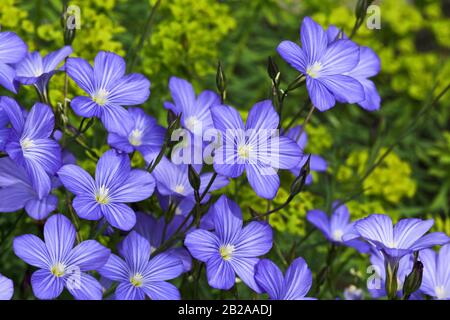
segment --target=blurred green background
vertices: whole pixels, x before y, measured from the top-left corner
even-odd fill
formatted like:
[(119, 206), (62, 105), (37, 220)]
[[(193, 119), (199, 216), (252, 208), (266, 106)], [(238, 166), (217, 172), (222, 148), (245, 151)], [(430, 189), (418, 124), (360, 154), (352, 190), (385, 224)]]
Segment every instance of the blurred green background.
[[(316, 112), (306, 130), (309, 135), (308, 152), (322, 155), (330, 164), (327, 173), (314, 176), (314, 183), (285, 209), (271, 217), (272, 225), (279, 231), (276, 236), (281, 250), (294, 256), (303, 256), (315, 272), (322, 267), (327, 247), (323, 237), (316, 232), (312, 234), (304, 218), (306, 211), (315, 208), (328, 210), (335, 199), (347, 200), (353, 218), (359, 218), (371, 213), (387, 213), (394, 218), (415, 216), (435, 218), (435, 229), (450, 233), (450, 94), (446, 94), (434, 105), (433, 100), (448, 85), (450, 77), (450, 0), (384, 0), (373, 3), (381, 8), (381, 29), (369, 30), (364, 23), (353, 39), (360, 44), (371, 47), (381, 58), (382, 70), (374, 80), (382, 98), (381, 111), (369, 113), (354, 105), (339, 105), (323, 114)], [(348, 0), (164, 0), (160, 1), (80, 0), (66, 3), (80, 7), (81, 26), (73, 42), (74, 54), (92, 61), (99, 49), (114, 51), (127, 59), (129, 71), (143, 73), (151, 80), (151, 97), (142, 107), (165, 125), (167, 116), (162, 103), (171, 98), (167, 86), (169, 77), (173, 75), (191, 80), (197, 90), (215, 89), (215, 76), (218, 59), (223, 63), (228, 82), (227, 103), (238, 108), (244, 116), (255, 102), (270, 97), (271, 82), (267, 74), (267, 57), (272, 56), (280, 68), (283, 88), (298, 75), (277, 55), (276, 47), (283, 40), (298, 41), (300, 23), (307, 14), (324, 26), (334, 24), (350, 34), (355, 21), (355, 1)], [(0, 0), (0, 22), (3, 30), (15, 31), (27, 42), (31, 50), (38, 50), (44, 54), (65, 45), (60, 21), (62, 2), (58, 0), (17, 1), (13, 0)], [(352, 283), (364, 287), (368, 259), (350, 250), (344, 250), (336, 263), (335, 273), (336, 285), (329, 285), (323, 296), (329, 298), (341, 295), (344, 288)], [(258, 198), (248, 186), (235, 195), (233, 182), (226, 191), (240, 203), (244, 211), (249, 206), (262, 211), (267, 207), (266, 201)], [(285, 103), (285, 124), (299, 111), (307, 97), (303, 87), (289, 95)], [(0, 246), (0, 265), (4, 273), (19, 264), (10, 249), (11, 243), (8, 239)], [(53, 77), (50, 88), (52, 103), (63, 102), (64, 75)], [(106, 150), (104, 130), (98, 125), (90, 131), (93, 146), (99, 150)], [(30, 107), (37, 98), (32, 88), (22, 88), (18, 97), (23, 106)], [(287, 197), (292, 175), (284, 174), (280, 191), (274, 203), (281, 204)], [(15, 222), (15, 218), (7, 214), (0, 216), (0, 236), (9, 238), (4, 231)], [(73, 149), (80, 161), (86, 168), (94, 169), (95, 163), (81, 151)], [(69, 98), (81, 93), (71, 81)], [(210, 297), (209, 288), (204, 286), (201, 297)], [(16, 280), (21, 283), (23, 275), (17, 273)], [(146, 21), (154, 10), (149, 28)], [(22, 234), (27, 224), (22, 222)]]

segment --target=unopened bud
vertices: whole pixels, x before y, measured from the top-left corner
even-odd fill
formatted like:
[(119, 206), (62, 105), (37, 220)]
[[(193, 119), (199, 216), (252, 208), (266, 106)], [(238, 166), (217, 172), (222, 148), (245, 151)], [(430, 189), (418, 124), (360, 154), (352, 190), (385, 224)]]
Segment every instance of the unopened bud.
[(303, 166), (302, 167), (299, 174), (295, 179), (292, 184), (290, 190), (290, 196), (292, 197), (296, 195), (301, 192), (305, 184), (307, 176), (309, 175), (310, 171), (310, 161), (311, 155), (309, 155), (307, 160)]
[(422, 282), (423, 272), (423, 265), (421, 261), (415, 261), (413, 269), (410, 274), (406, 277), (403, 288), (403, 293), (406, 298), (409, 298), (409, 296), (420, 288)]
[(194, 190), (198, 191), (200, 187), (200, 183), (201, 183), (199, 174), (196, 171), (191, 164), (188, 167), (188, 179), (190, 184)]
[(219, 60), (218, 64), (216, 76), (216, 85), (221, 97), (222, 102), (225, 100), (226, 96), (226, 79), (222, 66), (221, 62)]

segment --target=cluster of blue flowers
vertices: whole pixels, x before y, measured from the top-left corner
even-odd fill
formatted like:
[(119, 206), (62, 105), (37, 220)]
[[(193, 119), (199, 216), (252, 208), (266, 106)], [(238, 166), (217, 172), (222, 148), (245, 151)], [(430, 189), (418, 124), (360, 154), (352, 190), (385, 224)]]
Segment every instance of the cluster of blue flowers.
[[(14, 93), (23, 85), (34, 85), (41, 100), (28, 111), (10, 97), (0, 97), (0, 212), (26, 211), (33, 220), (45, 220), (42, 239), (30, 233), (14, 238), (13, 250), (18, 257), (36, 269), (30, 278), (33, 292), (38, 299), (55, 299), (66, 289), (76, 299), (181, 299), (179, 289), (168, 281), (192, 270), (194, 259), (205, 265), (208, 284), (214, 289), (229, 290), (236, 284), (236, 276), (257, 294), (265, 293), (272, 299), (315, 299), (307, 297), (313, 283), (312, 274), (304, 258), (295, 258), (284, 274), (274, 262), (264, 257), (273, 247), (273, 231), (266, 219), (257, 215), (245, 223), (239, 205), (223, 194), (217, 199), (209, 193), (222, 189), (245, 172), (248, 182), (257, 195), (272, 200), (280, 187), (279, 169), (292, 171), (300, 185), (313, 182), (308, 169), (321, 172), (327, 169), (327, 162), (318, 155), (306, 155), (304, 151), (307, 140), (303, 127), (297, 126), (285, 131), (281, 128), (280, 117), (270, 100), (258, 102), (250, 109), (245, 125), (237, 109), (224, 104), (223, 96), (207, 90), (197, 95), (189, 81), (173, 77), (169, 80), (169, 87), (173, 101), (163, 104), (174, 120), (167, 129), (136, 105), (144, 103), (150, 96), (150, 81), (140, 74), (126, 74), (126, 64), (123, 58), (111, 52), (98, 52), (92, 67), (85, 59), (69, 57), (73, 50), (69, 45), (42, 58), (38, 52), (29, 53), (26, 44), (13, 32), (1, 32), (0, 37), (0, 85)], [(423, 264), (423, 281), (411, 297), (420, 297), (421, 293), (440, 299), (450, 299), (450, 244), (450, 238), (442, 233), (427, 233), (434, 223), (430, 220), (402, 219), (394, 226), (389, 216), (376, 214), (352, 223), (346, 205), (336, 201), (331, 216), (319, 210), (308, 211), (307, 218), (334, 246), (347, 246), (371, 255), (372, 263), (380, 267), (379, 275), (384, 285), (370, 290), (374, 297), (392, 295), (390, 288), (401, 294), (403, 283), (413, 273), (417, 260)], [(380, 98), (372, 81), (367, 79), (379, 73), (380, 61), (371, 49), (359, 46), (331, 25), (327, 31), (307, 16), (301, 27), (301, 47), (294, 42), (282, 41), (277, 50), (285, 61), (298, 70), (304, 79), (313, 106), (323, 112), (337, 103), (356, 103), (368, 111), (380, 108)], [(58, 141), (66, 132), (59, 125), (48, 99), (48, 83), (56, 72), (65, 72), (87, 95), (71, 98), (71, 110), (84, 120), (98, 117), (108, 133), (107, 142), (111, 148), (98, 158), (94, 177), (75, 163), (77, 159)], [(97, 221), (93, 228), (107, 235), (118, 229), (122, 238), (115, 253), (95, 240), (80, 241), (72, 218), (56, 213), (58, 199), (54, 194), (56, 189), (64, 190), (77, 219)], [(158, 219), (130, 204), (148, 200), (153, 195), (166, 215)], [(0, 274), (0, 299), (10, 299), (13, 294), (13, 282)], [(137, 151), (145, 159), (146, 167), (133, 169), (130, 158)], [(169, 140), (178, 130), (184, 129), (182, 141), (172, 146), (172, 154), (168, 155)], [(211, 163), (203, 156), (212, 145)], [(445, 245), (438, 254), (430, 248), (436, 245)]]

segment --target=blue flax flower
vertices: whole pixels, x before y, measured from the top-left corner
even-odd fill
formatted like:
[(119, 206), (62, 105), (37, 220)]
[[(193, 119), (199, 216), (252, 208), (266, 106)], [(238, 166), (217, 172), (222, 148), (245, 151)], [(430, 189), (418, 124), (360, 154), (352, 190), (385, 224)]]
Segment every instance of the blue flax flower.
[(313, 298), (305, 297), (312, 285), (312, 274), (305, 261), (303, 258), (296, 258), (287, 269), (285, 277), (275, 263), (268, 259), (263, 259), (255, 266), (255, 279), (260, 288), (269, 295), (270, 299), (275, 300), (316, 300)]
[(254, 280), (255, 266), (259, 260), (259, 256), (265, 255), (272, 248), (272, 229), (267, 223), (254, 221), (243, 227), (242, 213), (238, 205), (225, 196), (221, 196), (218, 201), (214, 204), (214, 232), (198, 229), (187, 234), (184, 244), (188, 249), (193, 257), (205, 263), (208, 282), (211, 287), (219, 289), (227, 290), (233, 287), (236, 275), (253, 290), (259, 293), (262, 292)]
[(350, 222), (350, 215), (347, 206), (336, 201), (333, 205), (333, 212), (330, 218), (325, 212), (318, 210), (312, 210), (308, 212), (306, 217), (309, 222), (319, 229), (330, 242), (340, 245), (340, 244), (353, 247), (362, 252), (368, 252), (369, 247), (364, 241), (353, 239), (344, 242), (343, 237), (348, 234), (354, 234), (354, 222)]
[[(148, 214), (141, 212), (136, 212), (137, 220), (134, 230), (147, 240), (151, 246), (151, 250), (153, 251), (160, 247), (163, 243), (173, 236), (178, 229), (184, 233), (192, 220), (187, 221), (182, 227), (182, 224), (186, 217), (178, 215), (175, 215), (171, 221), (167, 223), (165, 217), (161, 217), (158, 219)], [(192, 259), (188, 251), (183, 247), (169, 248), (166, 253), (172, 256), (179, 258), (183, 265), (183, 271), (186, 272), (190, 271), (192, 267)]]
[(15, 80), (16, 72), (13, 65), (19, 62), (24, 58), (27, 53), (27, 45), (21, 40), (19, 36), (12, 32), (0, 32), (0, 85), (16, 94), (18, 89), (18, 84)]
[(43, 58), (38, 51), (27, 54), (25, 58), (21, 62), (16, 65), (16, 80), (25, 85), (35, 85), (39, 92), (42, 94), (46, 92), (49, 80), (58, 71), (56, 68), (64, 59), (72, 53), (72, 49), (69, 45), (48, 54)]
[(147, 162), (149, 163), (154, 160), (160, 151), (164, 140), (166, 130), (162, 126), (158, 125), (155, 119), (148, 115), (140, 108), (129, 108), (128, 112), (133, 122), (125, 122), (125, 127), (122, 133), (117, 133), (111, 132), (108, 136), (108, 144), (113, 147), (124, 152), (130, 153), (135, 151), (139, 151)]
[(125, 129), (132, 125), (132, 121), (129, 115), (123, 106), (135, 105), (144, 103), (150, 95), (150, 82), (143, 75), (134, 73), (125, 75), (126, 65), (124, 59), (116, 54), (109, 52), (100, 51), (96, 56), (93, 68), (86, 60), (79, 58), (68, 58), (66, 65), (66, 70), (68, 74), (77, 84), (82, 89), (90, 96), (81, 96), (75, 97), (71, 102), (71, 106), (76, 114), (87, 118), (96, 117), (101, 118), (104, 126), (110, 132), (126, 134)]
[(9, 136), (5, 145), (5, 150), (11, 158), (20, 166), (24, 167), (30, 179), (32, 185), (40, 198), (47, 196), (51, 189), (51, 178), (61, 166), (61, 150), (59, 144), (51, 137), (54, 127), (54, 116), (50, 107), (41, 103), (36, 103), (26, 117), (23, 111), (14, 99), (7, 97), (0, 97), (0, 104), (8, 116), (12, 127)]
[(3, 107), (3, 106), (0, 102), (0, 151), (4, 151), (4, 148), (10, 132), (10, 128), (8, 128), (9, 120), (9, 118)]
[(75, 195), (73, 202), (73, 206), (76, 212), (81, 218), (89, 220), (98, 220), (104, 217), (114, 227), (124, 230), (130, 230), (135, 225), (136, 217), (134, 211), (124, 203), (141, 201), (151, 196), (154, 190), (155, 183), (153, 178), (148, 172), (138, 169), (131, 170), (130, 160), (127, 154), (120, 154), (113, 150), (109, 150), (102, 155), (97, 164), (95, 175), (95, 180), (83, 169), (76, 165), (65, 165), (59, 170), (58, 175), (65, 187)]
[(424, 267), (422, 284), (420, 288), (421, 292), (436, 299), (450, 299), (450, 245), (446, 245), (442, 247), (438, 253), (430, 249), (426, 249), (419, 252), (420, 261), (423, 263)]
[(10, 300), (12, 297), (14, 292), (14, 288), (13, 281), (10, 279), (0, 274), (0, 300)]
[(47, 217), (49, 213), (56, 209), (58, 200), (56, 196), (51, 194), (41, 197), (36, 193), (24, 168), (17, 166), (17, 164), (8, 157), (0, 158), (0, 212), (13, 212), (24, 208), (28, 215), (34, 219), (41, 220)]
[(107, 261), (111, 251), (96, 241), (92, 240), (83, 241), (74, 247), (76, 235), (75, 229), (69, 219), (59, 213), (50, 217), (44, 225), (44, 235), (45, 243), (35, 235), (27, 234), (15, 238), (13, 245), (15, 254), (27, 263), (40, 269), (32, 273), (31, 282), (34, 295), (40, 299), (55, 299), (60, 295), (65, 287), (77, 300), (100, 300), (102, 296), (102, 288), (98, 281), (85, 272), (100, 269)]
[(358, 64), (360, 60), (360, 50), (358, 46), (350, 40), (346, 39), (336, 39), (329, 43), (328, 37), (323, 28), (309, 17), (305, 17), (302, 23), (300, 35), (302, 45), (301, 49), (296, 43), (289, 41), (285, 41), (281, 42), (277, 49), (282, 58), (293, 67), (306, 76), (306, 85), (313, 105), (321, 111), (327, 110), (331, 108), (335, 105), (336, 101), (350, 103), (359, 103), (365, 99), (364, 89), (360, 82), (347, 74), (353, 70)]
[[(304, 153), (308, 140), (307, 133), (303, 130), (301, 126), (295, 126), (286, 132), (286, 136), (294, 141), (296, 141), (301, 150), (303, 155), (299, 164), (290, 170), (295, 176), (299, 175), (302, 167), (304, 166), (307, 160), (309, 155)], [(318, 172), (325, 172), (328, 166), (326, 160), (319, 155), (311, 154), (310, 161), (310, 170)], [(313, 179), (311, 174), (309, 174), (306, 180), (306, 184), (311, 184)]]
[[(182, 214), (189, 213), (190, 209), (192, 209), (195, 203), (194, 190), (190, 184), (188, 176), (188, 166), (183, 164), (177, 165), (164, 157), (156, 167), (152, 173), (155, 179), (159, 195), (162, 196), (160, 199), (164, 207), (168, 207), (169, 203), (177, 204), (176, 214)], [(214, 191), (226, 186), (230, 182), (227, 178), (218, 174), (208, 191)], [(202, 194), (208, 185), (213, 174), (208, 172), (209, 173), (200, 174), (200, 184), (199, 193)], [(206, 195), (202, 202), (206, 201), (210, 198)], [(163, 204), (167, 201), (167, 205)]]
[(119, 283), (115, 293), (115, 299), (120, 300), (144, 300), (146, 296), (154, 300), (180, 300), (180, 294), (178, 290), (173, 284), (166, 282), (179, 276), (183, 271), (183, 266), (180, 259), (166, 253), (161, 253), (150, 259), (151, 249), (150, 243), (136, 232), (132, 230), (119, 246), (119, 252), (123, 259), (112, 253), (108, 261), (99, 271), (102, 276)]
[(291, 169), (297, 166), (301, 159), (302, 153), (298, 145), (288, 137), (278, 135), (279, 116), (275, 111), (270, 100), (266, 100), (255, 104), (248, 114), (247, 122), (245, 126), (239, 113), (232, 107), (223, 105), (212, 107), (211, 111), (215, 127), (219, 130), (220, 147), (215, 150), (214, 163), (214, 168), (218, 173), (228, 177), (236, 178), (246, 171), (248, 181), (257, 194), (261, 197), (269, 199), (274, 198), (280, 185), (280, 181), (276, 169)]
[(390, 217), (382, 214), (373, 214), (355, 223), (355, 229), (357, 234), (349, 234), (344, 236), (342, 240), (347, 241), (359, 236), (370, 244), (373, 248), (382, 252), (388, 264), (395, 266), (402, 257), (411, 253), (432, 247), (436, 245), (442, 245), (450, 242), (450, 238), (442, 232), (435, 232), (424, 235), (432, 226), (434, 222), (432, 219), (428, 220), (414, 219), (400, 219), (394, 227)]

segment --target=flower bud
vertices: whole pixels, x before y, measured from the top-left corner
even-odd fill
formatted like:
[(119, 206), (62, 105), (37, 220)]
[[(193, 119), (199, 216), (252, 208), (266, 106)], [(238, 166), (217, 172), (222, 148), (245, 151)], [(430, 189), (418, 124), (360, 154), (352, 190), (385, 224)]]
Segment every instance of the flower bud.
[(310, 171), (310, 161), (311, 155), (309, 155), (307, 160), (301, 169), (299, 174), (295, 179), (292, 184), (290, 190), (290, 196), (292, 197), (296, 195), (301, 192), (305, 184), (307, 176), (309, 175)]
[(190, 165), (188, 167), (188, 179), (190, 184), (194, 190), (198, 191), (200, 187), (200, 177), (199, 175), (193, 167), (194, 166)]
[(225, 100), (226, 96), (226, 79), (222, 66), (221, 62), (219, 60), (218, 64), (216, 76), (216, 85), (221, 97), (222, 102)]
[(413, 268), (410, 274), (406, 277), (403, 288), (403, 294), (406, 299), (410, 297), (409, 296), (420, 288), (422, 282), (423, 272), (423, 266), (422, 262), (417, 260), (414, 264)]

